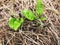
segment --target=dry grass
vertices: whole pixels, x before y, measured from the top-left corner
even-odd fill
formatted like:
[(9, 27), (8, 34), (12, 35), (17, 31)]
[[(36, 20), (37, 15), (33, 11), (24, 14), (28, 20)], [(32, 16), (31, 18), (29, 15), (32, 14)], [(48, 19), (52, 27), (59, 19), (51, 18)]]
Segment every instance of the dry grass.
[[(15, 13), (18, 18), (20, 14), (21, 17), (23, 17), (21, 13), (21, 10), (26, 9), (31, 9), (34, 13), (35, 7), (35, 5), (37, 0), (34, 0), (34, 4), (32, 1), (33, 0), (0, 0), (0, 45), (60, 45), (60, 34), (59, 36), (60, 32), (60, 12), (59, 14), (60, 10), (60, 4), (59, 6), (60, 2), (59, 0), (42, 0), (45, 7), (44, 9), (45, 9), (43, 14), (47, 19), (47, 20), (43, 22), (46, 26), (47, 25), (45, 28), (41, 29), (42, 28), (38, 27), (38, 25), (37, 21), (31, 21), (33, 22), (26, 20), (19, 30), (20, 31), (15, 32), (11, 29), (8, 27), (8, 20), (10, 16), (14, 14), (15, 16)], [(50, 24), (51, 25), (48, 25), (46, 24)]]

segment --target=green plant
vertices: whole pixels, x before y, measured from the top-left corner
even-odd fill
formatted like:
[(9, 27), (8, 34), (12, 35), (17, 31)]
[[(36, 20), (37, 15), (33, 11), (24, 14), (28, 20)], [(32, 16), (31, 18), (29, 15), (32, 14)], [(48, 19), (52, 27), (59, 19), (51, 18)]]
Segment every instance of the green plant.
[(15, 18), (11, 17), (9, 19), (9, 23), (8, 23), (10, 28), (14, 29), (16, 31), (19, 27), (19, 25), (20, 27), (23, 22), (24, 21), (23, 18), (17, 19), (19, 18)]
[[(37, 20), (39, 24), (42, 24), (39, 26), (43, 27), (43, 25), (42, 21), (46, 20), (46, 18), (41, 16), (43, 15), (42, 14), (44, 10), (44, 5), (42, 4), (42, 0), (38, 0), (36, 6), (36, 12), (35, 10), (36, 13), (33, 12), (33, 11), (26, 9), (22, 10), (22, 12), (21, 12), (25, 18), (26, 18), (31, 21), (33, 20)], [(9, 20), (8, 24), (10, 28), (14, 29), (16, 32), (17, 30), (21, 25), (24, 21), (24, 19), (22, 18), (16, 18), (10, 17)], [(17, 14), (13, 13), (14, 16), (17, 16), (15, 15)], [(13, 11), (12, 10), (12, 12), (13, 12)], [(39, 18), (40, 17), (42, 18)]]

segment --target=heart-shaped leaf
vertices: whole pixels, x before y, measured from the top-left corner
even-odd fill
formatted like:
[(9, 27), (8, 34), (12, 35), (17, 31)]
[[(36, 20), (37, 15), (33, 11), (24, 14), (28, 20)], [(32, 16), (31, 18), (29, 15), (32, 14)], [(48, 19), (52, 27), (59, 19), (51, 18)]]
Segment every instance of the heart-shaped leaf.
[(44, 5), (42, 4), (42, 0), (37, 0), (36, 8), (36, 12), (38, 15), (42, 15), (42, 14), (44, 10)]
[(19, 25), (20, 27), (24, 20), (23, 19), (23, 18), (18, 19), (10, 17), (9, 20), (8, 24), (10, 28), (14, 29), (16, 32), (19, 27)]
[(26, 9), (22, 11), (22, 13), (25, 17), (26, 18), (30, 20), (35, 20), (35, 18), (36, 18), (34, 14), (31, 10), (26, 10)]

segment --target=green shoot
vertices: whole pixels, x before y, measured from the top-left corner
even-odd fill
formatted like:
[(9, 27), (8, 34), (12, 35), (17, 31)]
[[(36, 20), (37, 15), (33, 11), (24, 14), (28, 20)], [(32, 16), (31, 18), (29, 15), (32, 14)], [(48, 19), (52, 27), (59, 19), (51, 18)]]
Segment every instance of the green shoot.
[[(20, 13), (22, 13), (24, 17), (31, 21), (36, 20), (37, 20), (41, 27), (43, 27), (43, 22), (41, 22), (47, 19), (45, 17), (41, 17), (43, 13), (44, 9), (44, 5), (42, 4), (42, 0), (37, 0), (36, 8), (36, 12), (35, 10), (36, 13), (33, 12), (30, 10), (25, 9), (21, 11), (23, 12)], [(24, 18), (19, 18), (21, 17), (18, 18), (14, 18), (10, 17), (9, 20), (8, 24), (10, 28), (14, 29), (14, 31), (18, 31), (17, 30), (21, 25), (24, 21)], [(15, 13), (11, 10), (10, 9), (11, 13), (15, 16), (13, 17), (16, 17), (17, 14)], [(39, 18), (40, 17), (42, 18)]]

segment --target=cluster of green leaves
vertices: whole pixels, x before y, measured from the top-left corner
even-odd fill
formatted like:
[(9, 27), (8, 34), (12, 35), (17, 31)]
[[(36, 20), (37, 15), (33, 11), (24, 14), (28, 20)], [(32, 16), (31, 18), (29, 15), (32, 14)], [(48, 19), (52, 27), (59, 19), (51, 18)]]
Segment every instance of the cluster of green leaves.
[(30, 10), (24, 9), (26, 10), (22, 10), (23, 15), (28, 19), (31, 20), (35, 20), (36, 19), (34, 13)]
[[(36, 8), (36, 12), (35, 10), (36, 13), (33, 12), (30, 10), (26, 10), (28, 9), (22, 10), (22, 12), (23, 16), (29, 20), (32, 20), (30, 21), (35, 20), (37, 19), (37, 18), (35, 14), (37, 14), (38, 17), (41, 16), (44, 10), (44, 5), (42, 4), (42, 0), (37, 0)], [(23, 18), (17, 19), (19, 18), (14, 18), (10, 17), (9, 20), (9, 27), (15, 30), (16, 31), (21, 25), (24, 21), (24, 19)], [(42, 18), (38, 18), (43, 21), (47, 19), (44, 17), (40, 17)]]
[[(38, 0), (36, 5), (36, 11), (35, 11), (36, 13), (34, 14), (34, 12), (32, 12), (31, 10), (27, 10), (26, 8), (25, 10), (22, 10), (22, 13), (26, 18), (30, 20), (35, 20), (36, 18), (38, 18), (43, 15), (42, 14), (44, 10), (44, 5), (42, 4), (42, 0)], [(42, 17), (39, 19), (43, 21), (47, 19), (45, 17)], [(35, 14), (37, 14), (37, 16)], [(38, 16), (38, 17), (37, 16)]]

